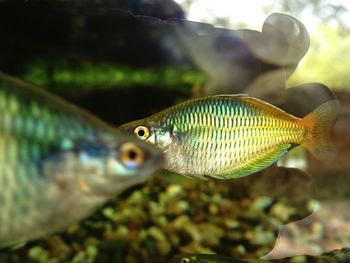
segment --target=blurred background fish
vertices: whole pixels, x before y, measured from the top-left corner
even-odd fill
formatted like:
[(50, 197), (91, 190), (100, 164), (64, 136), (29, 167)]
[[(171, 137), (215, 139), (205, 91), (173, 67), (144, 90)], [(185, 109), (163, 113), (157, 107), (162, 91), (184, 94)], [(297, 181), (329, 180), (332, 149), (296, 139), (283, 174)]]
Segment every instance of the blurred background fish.
[(214, 30), (213, 25), (190, 22), (181, 22), (176, 32), (183, 45), (197, 67), (207, 74), (210, 82), (195, 90), (194, 96), (199, 96), (214, 95), (218, 94), (245, 93), (258, 98), (265, 99), (277, 92), (281, 92), (285, 87), (286, 80), (295, 70), (299, 62), (306, 53), (309, 47), (310, 41), (309, 35), (304, 25), (296, 18), (286, 14), (273, 13), (266, 18), (263, 24), (261, 32), (254, 30), (245, 29), (237, 30)]
[(338, 103), (336, 99), (324, 103), (302, 119), (295, 117), (264, 101), (243, 95), (219, 95), (195, 100), (190, 100), (164, 110), (147, 118), (120, 126), (120, 128), (140, 139), (155, 145), (164, 152), (166, 161), (162, 166), (171, 171), (190, 176), (199, 177), (207, 176), (223, 179), (242, 177), (259, 171), (271, 165), (287, 153), (295, 145), (302, 144), (320, 158), (332, 155), (333, 150), (327, 134), (335, 120), (338, 110)]
[[(226, 257), (221, 256), (217, 255), (203, 254), (183, 254), (181, 255), (177, 255), (173, 258), (172, 258), (170, 262), (173, 263), (247, 263), (249, 262), (241, 259)], [(256, 263), (258, 263), (257, 260)]]
[[(207, 254), (181, 254), (173, 257), (170, 262), (173, 263), (283, 263), (287, 261), (285, 260), (246, 260), (235, 258), (226, 257), (217, 255)], [(350, 258), (350, 249), (347, 248), (343, 249), (336, 249), (318, 256), (309, 257), (307, 262), (328, 263), (344, 263), (349, 262)], [(298, 257), (293, 257), (288, 259), (292, 262), (298, 262)]]
[(60, 230), (92, 213), (94, 209), (119, 192), (133, 185), (144, 181), (158, 166), (160, 153), (151, 147), (134, 140), (111, 127), (89, 114), (55, 97), (19, 80), (0, 73), (0, 208), (0, 245), (27, 241)]

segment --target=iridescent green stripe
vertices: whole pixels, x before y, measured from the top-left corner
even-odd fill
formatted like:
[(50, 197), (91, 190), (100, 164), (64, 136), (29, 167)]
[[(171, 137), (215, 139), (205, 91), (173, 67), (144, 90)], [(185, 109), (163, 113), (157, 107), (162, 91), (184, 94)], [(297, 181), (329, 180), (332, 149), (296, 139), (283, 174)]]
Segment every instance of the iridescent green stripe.
[(188, 151), (196, 151), (197, 161), (200, 163), (194, 164), (198, 166), (202, 163), (208, 163), (210, 167), (218, 166), (222, 167), (235, 165), (244, 162), (250, 158), (259, 154), (276, 145), (287, 142), (301, 142), (303, 134), (303, 128), (300, 123), (296, 123), (294, 119), (281, 118), (281, 113), (276, 114), (263, 108), (253, 106), (243, 101), (238, 97), (228, 98), (214, 97), (181, 104), (175, 108), (170, 108), (168, 113), (163, 114), (171, 119), (166, 122), (175, 125), (180, 132), (186, 131), (190, 133), (188, 137), (196, 141), (192, 144), (193, 148)]

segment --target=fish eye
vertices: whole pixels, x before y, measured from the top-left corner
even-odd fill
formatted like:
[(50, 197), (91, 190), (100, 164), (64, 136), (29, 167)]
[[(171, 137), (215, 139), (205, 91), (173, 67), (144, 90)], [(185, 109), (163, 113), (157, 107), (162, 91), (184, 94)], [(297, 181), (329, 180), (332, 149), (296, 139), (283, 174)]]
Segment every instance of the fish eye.
[(144, 153), (142, 149), (134, 143), (126, 143), (121, 146), (120, 151), (119, 159), (121, 163), (125, 166), (130, 169), (136, 168), (142, 164), (144, 160)]
[(189, 263), (190, 261), (190, 259), (188, 258), (183, 258), (181, 261), (181, 263)]
[(143, 140), (145, 140), (150, 136), (150, 132), (148, 128), (145, 126), (139, 126), (135, 128), (134, 133), (137, 137)]

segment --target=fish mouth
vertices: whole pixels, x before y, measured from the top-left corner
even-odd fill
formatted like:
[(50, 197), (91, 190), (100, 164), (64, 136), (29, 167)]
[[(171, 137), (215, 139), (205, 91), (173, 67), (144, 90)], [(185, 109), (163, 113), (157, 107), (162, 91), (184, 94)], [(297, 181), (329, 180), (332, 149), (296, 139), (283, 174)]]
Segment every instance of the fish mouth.
[(140, 145), (145, 153), (147, 158), (134, 174), (129, 176), (111, 176), (105, 179), (109, 183), (103, 182), (102, 186), (95, 186), (91, 187), (88, 182), (82, 181), (84, 182), (79, 181), (80, 187), (87, 193), (92, 194), (96, 196), (100, 196), (108, 199), (112, 197), (116, 194), (120, 194), (122, 192), (135, 185), (143, 183), (157, 171), (161, 169), (164, 158), (162, 153), (156, 148), (151, 146), (146, 143), (142, 143), (142, 145)]
[(149, 159), (145, 161), (145, 163), (141, 166), (139, 171), (137, 175), (134, 176), (118, 178), (118, 179), (120, 183), (120, 179), (125, 184), (125, 188), (121, 190), (125, 190), (130, 187), (131, 187), (136, 184), (141, 184), (143, 183), (149, 178), (157, 171), (161, 169), (165, 159), (163, 153), (158, 149), (153, 146), (148, 144), (149, 143), (142, 143), (145, 144), (146, 149), (144, 149), (144, 150), (148, 156), (149, 154)]
[(149, 143), (145, 142), (146, 145), (147, 143), (147, 148), (151, 147), (150, 151), (152, 152), (149, 154), (153, 155), (153, 158), (147, 162), (147, 170), (151, 172), (149, 173), (152, 173), (162, 168), (163, 165), (165, 161), (165, 157), (163, 152), (154, 146)]
[(165, 157), (163, 152), (155, 146), (150, 143), (141, 140), (137, 138), (133, 138), (133, 143), (135, 143), (140, 147), (143, 152), (144, 156), (144, 162), (138, 167), (139, 171), (138, 170), (139, 175), (138, 177), (142, 180), (149, 176), (156, 171), (162, 168), (163, 165), (165, 161)]

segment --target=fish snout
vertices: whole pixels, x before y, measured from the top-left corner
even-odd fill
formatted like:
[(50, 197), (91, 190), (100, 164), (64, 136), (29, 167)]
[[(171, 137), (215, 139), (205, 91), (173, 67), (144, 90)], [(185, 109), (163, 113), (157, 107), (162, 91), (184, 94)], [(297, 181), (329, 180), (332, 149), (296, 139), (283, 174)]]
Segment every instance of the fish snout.
[(164, 160), (162, 152), (155, 146), (149, 143), (132, 136), (128, 136), (128, 140), (124, 141), (119, 148), (119, 162), (124, 166), (125, 170), (125, 175), (135, 175), (141, 179), (151, 174), (155, 171), (160, 168)]
[(155, 146), (147, 142), (140, 141), (138, 138), (137, 141), (139, 145), (143, 151), (145, 156), (144, 159), (143, 169), (150, 172), (151, 173), (161, 168), (161, 167), (165, 160), (164, 155), (160, 149), (159, 149)]

